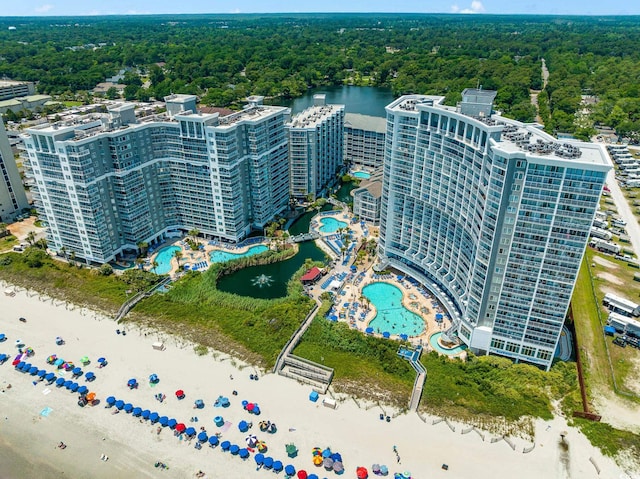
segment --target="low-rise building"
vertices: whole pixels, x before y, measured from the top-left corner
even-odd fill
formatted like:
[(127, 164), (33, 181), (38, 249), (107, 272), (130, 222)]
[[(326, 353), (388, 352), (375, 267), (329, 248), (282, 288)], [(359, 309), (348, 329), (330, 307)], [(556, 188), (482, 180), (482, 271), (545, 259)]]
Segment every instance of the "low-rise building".
[(35, 94), (35, 86), (33, 82), (6, 80), (0, 80), (0, 101), (13, 99), (13, 98), (29, 96)]
[(381, 171), (372, 175), (370, 179), (362, 181), (359, 188), (352, 190), (351, 194), (354, 200), (353, 205), (354, 215), (363, 220), (375, 226), (379, 225), (380, 219), (381, 200), (382, 192), (382, 172)]

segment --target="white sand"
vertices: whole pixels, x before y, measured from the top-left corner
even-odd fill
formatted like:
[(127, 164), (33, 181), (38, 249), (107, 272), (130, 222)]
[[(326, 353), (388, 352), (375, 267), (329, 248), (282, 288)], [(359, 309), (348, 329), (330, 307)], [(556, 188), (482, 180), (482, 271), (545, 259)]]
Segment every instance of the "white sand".
[[(430, 419), (425, 423), (414, 414), (399, 415), (389, 423), (379, 420), (380, 407), (363, 410), (352, 400), (340, 402), (336, 411), (308, 401), (309, 388), (274, 374), (261, 375), (260, 381), (249, 381), (252, 367), (236, 368), (233, 360), (196, 355), (191, 346), (179, 347), (180, 341), (165, 339), (166, 351), (155, 351), (151, 345), (159, 336), (129, 329), (126, 337), (116, 334), (113, 321), (91, 312), (77, 309), (70, 311), (22, 292), (13, 297), (0, 296), (0, 331), (8, 336), (8, 340), (0, 345), (0, 352), (15, 354), (14, 341), (19, 338), (36, 350), (31, 363), (47, 370), (46, 357), (53, 353), (77, 363), (86, 354), (94, 363), (83, 369), (95, 371), (98, 379), (89, 386), (103, 402), (100, 406), (80, 408), (76, 404), (76, 395), (55, 386), (44, 396), (45, 383), (32, 384), (33, 377), (15, 371), (10, 362), (0, 367), (0, 386), (10, 383), (13, 387), (0, 394), (0, 448), (5, 456), (32, 455), (30, 461), (40, 463), (39, 471), (54, 469), (62, 471), (57, 477), (133, 478), (156, 477), (178, 478), (191, 477), (199, 470), (205, 471), (209, 478), (232, 478), (269, 477), (266, 470), (257, 471), (252, 457), (246, 461), (205, 445), (200, 451), (194, 449), (193, 442), (179, 441), (167, 427), (157, 436), (156, 427), (122, 412), (116, 415), (104, 407), (104, 400), (109, 394), (196, 427), (205, 426), (209, 435), (218, 432), (212, 418), (220, 414), (234, 425), (221, 438), (243, 446), (246, 434), (238, 432), (237, 424), (242, 419), (254, 421), (253, 432), (269, 446), (269, 455), (323, 477), (333, 477), (334, 473), (315, 468), (311, 461), (311, 447), (330, 447), (343, 455), (346, 477), (355, 477), (356, 466), (371, 468), (372, 463), (387, 464), (391, 473), (410, 470), (415, 478), (487, 478), (506, 477), (516, 474), (520, 478), (594, 478), (599, 476), (588, 458), (593, 458), (601, 470), (600, 477), (617, 478), (623, 473), (611, 460), (604, 457), (577, 430), (568, 428), (562, 419), (537, 423), (536, 448), (525, 455), (521, 451), (532, 444), (516, 439), (514, 452), (505, 441), (490, 443), (488, 433), (485, 442), (474, 432), (462, 436), (460, 424), (453, 433), (444, 422), (433, 426)], [(259, 403), (262, 413), (258, 418), (243, 411), (240, 402), (244, 399)], [(257, 422), (267, 419), (277, 423), (279, 431), (273, 435), (259, 432)], [(567, 456), (563, 459), (558, 444), (560, 431), (569, 430)], [(300, 450), (299, 457), (290, 460), (286, 457), (284, 445), (293, 441)], [(228, 396), (232, 405), (226, 409), (211, 407), (218, 395)], [(129, 390), (125, 384), (130, 377), (136, 377), (140, 383), (139, 390)], [(157, 373), (161, 381), (154, 389), (149, 386), (148, 375)], [(101, 356), (108, 358), (109, 366), (97, 370), (96, 359)], [(193, 410), (194, 399), (203, 399), (207, 406), (202, 410)], [(178, 388), (186, 391), (186, 400), (178, 401), (173, 394)], [(158, 459), (171, 468), (162, 472), (153, 466)], [(67, 344), (58, 348), (53, 342), (56, 336), (63, 336)], [(162, 405), (153, 398), (159, 391), (168, 397)], [(398, 466), (392, 448), (396, 444), (403, 463)], [(53, 409), (48, 418), (38, 414), (45, 406)], [(62, 440), (69, 446), (63, 451), (55, 447)], [(188, 418), (197, 415), (200, 422), (190, 424)], [(109, 462), (100, 461), (101, 454), (109, 455)], [(18, 322), (20, 315), (28, 318), (26, 323)], [(448, 472), (441, 469), (443, 462), (449, 465)], [(53, 477), (42, 472), (39, 477)]]

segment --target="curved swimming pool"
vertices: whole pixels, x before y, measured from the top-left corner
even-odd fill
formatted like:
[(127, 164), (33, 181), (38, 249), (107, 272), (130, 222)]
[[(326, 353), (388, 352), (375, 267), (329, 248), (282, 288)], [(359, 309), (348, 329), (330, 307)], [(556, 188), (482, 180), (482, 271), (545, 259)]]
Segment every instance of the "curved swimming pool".
[(334, 233), (338, 231), (338, 229), (343, 228), (347, 226), (347, 222), (340, 221), (332, 217), (329, 217), (320, 219), (321, 225), (319, 229), (321, 233)]
[(268, 250), (268, 247), (265, 245), (257, 245), (249, 248), (246, 252), (242, 253), (233, 253), (225, 251), (217, 250), (210, 253), (210, 263), (218, 263), (233, 260), (244, 257), (248, 257), (262, 253)]
[(370, 179), (371, 175), (371, 174), (365, 171), (356, 171), (352, 173), (352, 176), (359, 179)]
[(404, 307), (402, 303), (403, 292), (394, 285), (384, 282), (375, 282), (365, 286), (362, 290), (362, 295), (366, 297), (373, 305), (376, 309), (377, 314), (368, 326), (374, 329), (375, 332), (382, 333), (388, 332), (392, 335), (406, 334), (408, 336), (419, 336), (425, 329), (425, 323), (422, 317)]
[(169, 273), (171, 271), (172, 265), (171, 263), (174, 257), (175, 252), (181, 250), (182, 248), (178, 246), (168, 246), (160, 249), (154, 260), (158, 265), (153, 271), (157, 274), (161, 275)]
[(429, 340), (430, 345), (439, 353), (447, 355), (456, 355), (462, 352), (467, 349), (467, 346), (463, 344), (450, 349), (442, 348), (438, 342), (438, 338), (442, 335), (442, 332), (437, 332), (430, 337)]

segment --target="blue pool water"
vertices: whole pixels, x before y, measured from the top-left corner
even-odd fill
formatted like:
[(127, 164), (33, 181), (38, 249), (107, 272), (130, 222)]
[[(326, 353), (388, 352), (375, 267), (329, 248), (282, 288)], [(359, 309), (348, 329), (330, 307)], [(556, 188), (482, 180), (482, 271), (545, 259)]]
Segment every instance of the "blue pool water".
[(156, 274), (167, 274), (171, 269), (175, 251), (181, 250), (181, 248), (177, 246), (171, 246), (160, 249), (154, 260), (159, 264), (154, 270)]
[(353, 176), (360, 179), (370, 179), (371, 175), (370, 173), (363, 171), (355, 171), (357, 172), (353, 172), (352, 175)]
[(442, 354), (449, 355), (454, 355), (458, 354), (467, 349), (467, 346), (463, 344), (455, 347), (451, 349), (445, 349), (440, 346), (438, 342), (438, 338), (442, 335), (442, 332), (437, 332), (430, 337), (429, 342), (432, 347), (438, 352)]
[(373, 328), (375, 332), (380, 333), (388, 332), (392, 335), (406, 334), (408, 336), (419, 336), (425, 329), (424, 320), (418, 315), (405, 308), (402, 304), (402, 291), (395, 286), (385, 282), (375, 282), (363, 288), (362, 293), (372, 304), (376, 309), (377, 313), (374, 319), (370, 322), (368, 326)]
[(331, 217), (326, 218), (322, 218), (319, 222), (323, 225), (318, 229), (324, 233), (335, 233), (339, 229), (347, 226), (347, 223), (342, 221), (337, 220)]
[(265, 245), (257, 245), (250, 248), (244, 253), (229, 253), (231, 252), (217, 250), (212, 252), (210, 255), (210, 263), (216, 263), (228, 261), (244, 257), (252, 256), (267, 251), (268, 247)]

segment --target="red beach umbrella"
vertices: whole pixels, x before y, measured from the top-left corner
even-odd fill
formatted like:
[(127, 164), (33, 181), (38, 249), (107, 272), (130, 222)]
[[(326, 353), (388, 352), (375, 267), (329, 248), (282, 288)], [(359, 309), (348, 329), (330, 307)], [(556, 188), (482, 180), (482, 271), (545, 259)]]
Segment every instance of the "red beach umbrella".
[(185, 396), (184, 391), (180, 389), (175, 392), (175, 394), (177, 398), (181, 398)]
[(368, 475), (368, 472), (366, 468), (362, 467), (358, 467), (356, 471), (357, 478), (360, 479), (367, 479)]
[(184, 423), (179, 423), (175, 426), (175, 430), (179, 432), (180, 433), (184, 432), (186, 429), (186, 427)]
[(307, 479), (308, 475), (306, 471), (304, 470), (299, 470), (297, 473), (297, 475), (298, 479)]
[(253, 403), (248, 403), (246, 407), (246, 410), (250, 412), (252, 412), (255, 408), (255, 404)]

